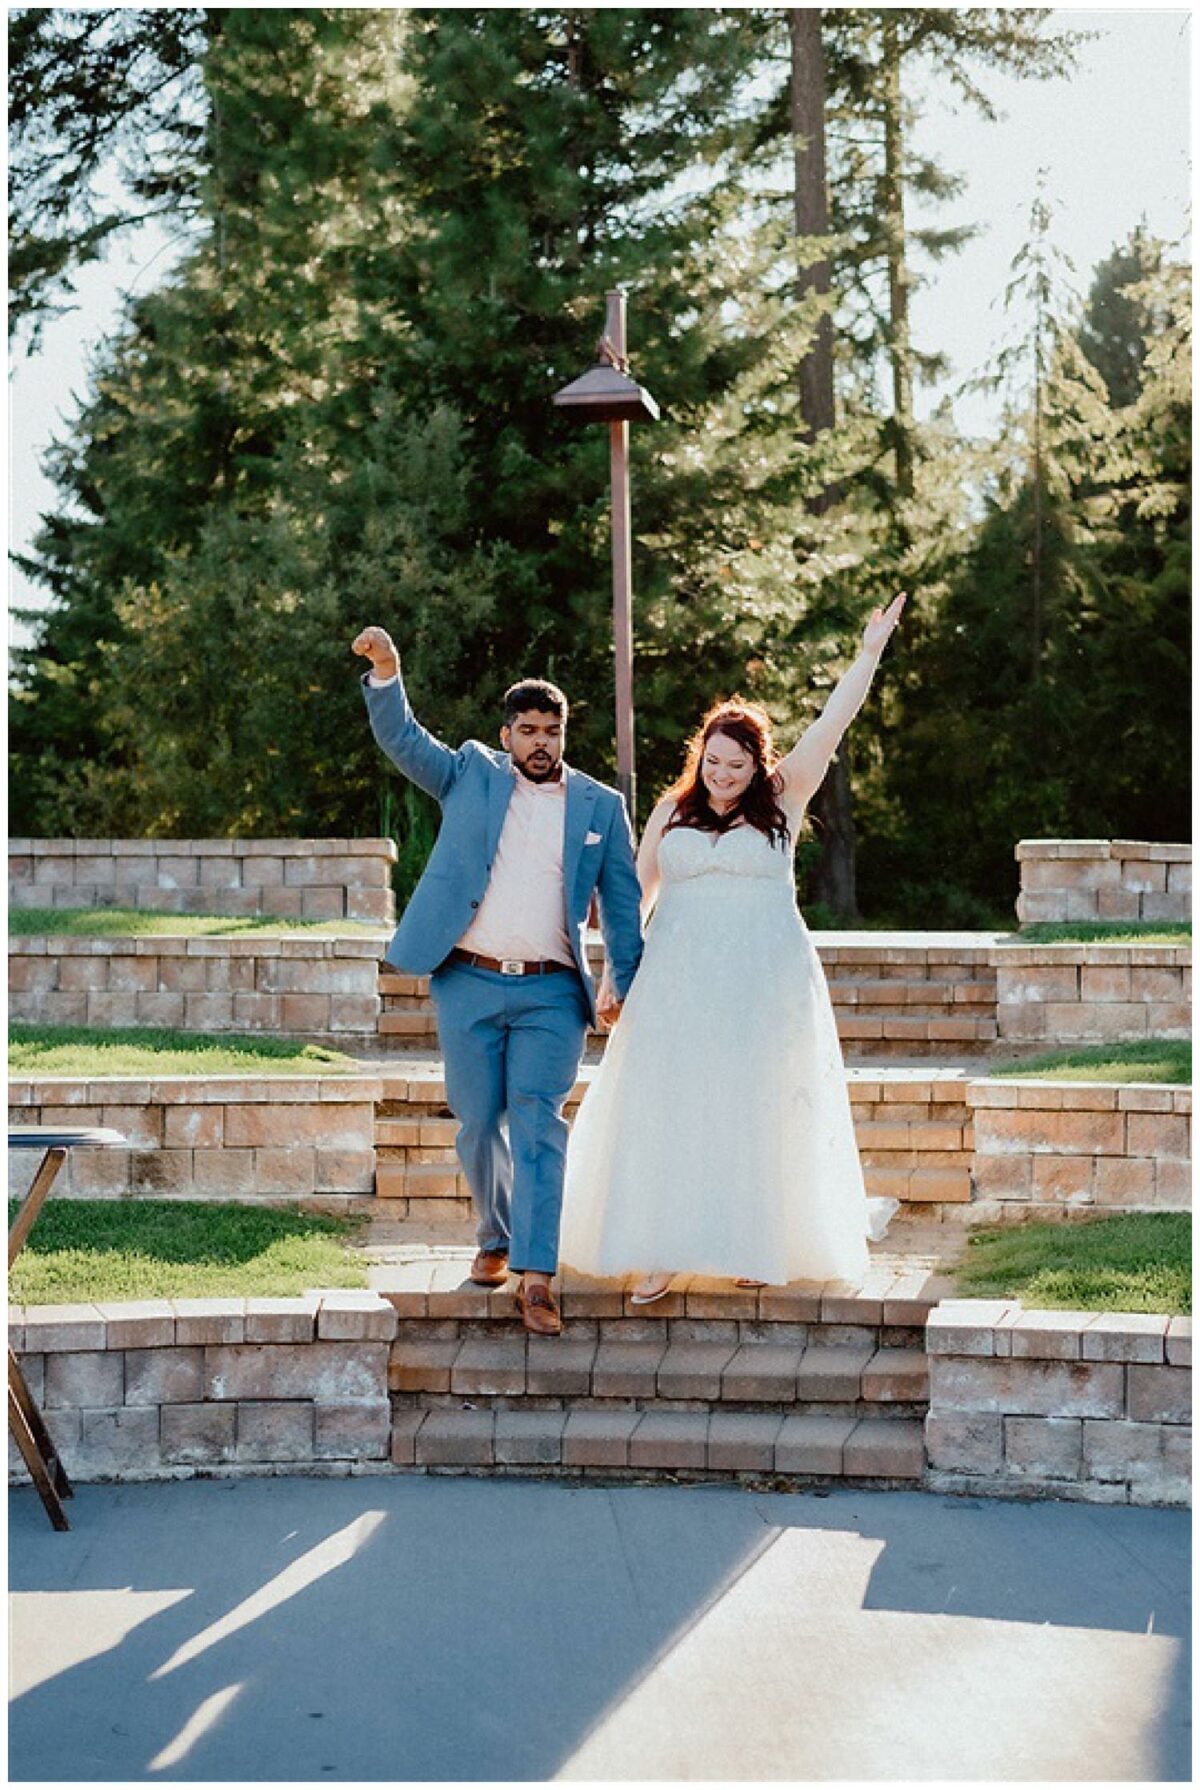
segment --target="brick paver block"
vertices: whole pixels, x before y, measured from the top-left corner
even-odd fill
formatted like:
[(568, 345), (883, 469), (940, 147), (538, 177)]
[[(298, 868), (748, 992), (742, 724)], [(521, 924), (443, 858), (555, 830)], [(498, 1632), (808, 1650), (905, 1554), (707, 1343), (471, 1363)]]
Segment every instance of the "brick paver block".
[(1003, 1419), (1005, 1470), (1010, 1474), (1037, 1479), (1056, 1479), (1076, 1480), (1081, 1477), (1083, 1420), (1077, 1417), (1040, 1416), (1007, 1416)]
[(375, 1404), (322, 1404), (314, 1407), (313, 1456), (317, 1459), (380, 1460), (387, 1457), (391, 1432), (391, 1407), (385, 1400)]
[(928, 1316), (925, 1343), (928, 1354), (990, 1356), (995, 1354), (995, 1327), (1014, 1303), (1010, 1300), (945, 1300)]
[(1084, 1360), (1134, 1362), (1155, 1364), (1163, 1362), (1169, 1321), (1166, 1315), (1109, 1312), (1093, 1316), (1081, 1336), (1081, 1353)]
[(389, 1346), (381, 1342), (319, 1342), (298, 1345), (256, 1344), (211, 1347), (204, 1350), (204, 1398), (216, 1400), (299, 1400), (326, 1403), (375, 1403), (385, 1398)]
[(927, 1399), (929, 1390), (929, 1360), (922, 1349), (885, 1348), (877, 1350), (863, 1370), (861, 1395), (864, 1399), (881, 1402), (915, 1402)]
[(46, 1408), (86, 1408), (111, 1409), (122, 1404), (124, 1396), (124, 1359), (120, 1351), (99, 1351), (53, 1353), (45, 1357), (45, 1369), (42, 1401)]
[(132, 1349), (125, 1352), (125, 1404), (131, 1406), (150, 1406), (198, 1402), (204, 1397), (203, 1384), (204, 1351), (198, 1347), (175, 1347), (159, 1349)]
[(303, 1295), (290, 1298), (247, 1297), (245, 1301), (244, 1337), (247, 1343), (307, 1343), (312, 1341), (315, 1333), (317, 1302), (316, 1296)]
[(468, 1338), (462, 1345), (451, 1370), (451, 1389), (454, 1393), (493, 1395), (518, 1394), (526, 1391), (527, 1353), (525, 1336), (517, 1338)]
[(176, 1342), (180, 1344), (213, 1345), (235, 1344), (243, 1342), (245, 1334), (245, 1299), (224, 1297), (179, 1299), (171, 1301), (176, 1321)]
[[(155, 1409), (133, 1409), (127, 1407), (110, 1411), (84, 1411), (78, 1414), (79, 1423), (78, 1438), (69, 1448), (64, 1438), (62, 1445), (64, 1463), (69, 1474), (76, 1479), (119, 1477), (137, 1474), (160, 1465), (159, 1432), (159, 1411)], [(54, 1427), (57, 1440), (57, 1423)]]
[(300, 1401), (244, 1401), (237, 1405), (235, 1456), (240, 1461), (305, 1461), (313, 1458), (313, 1405)]
[(939, 1469), (969, 1473), (1002, 1473), (1004, 1460), (1004, 1420), (1001, 1414), (951, 1411), (929, 1413), (925, 1421), (925, 1442), (930, 1463)]
[(1081, 1354), (1081, 1336), (1086, 1327), (1097, 1317), (1097, 1313), (1033, 1309), (1020, 1311), (1003, 1325), (1009, 1353), (1013, 1359), (1078, 1360)]
[(160, 1431), (162, 1460), (168, 1465), (203, 1465), (232, 1460), (235, 1452), (237, 1407), (232, 1404), (186, 1403), (162, 1407)]
[(640, 1411), (614, 1411), (592, 1408), (573, 1410), (568, 1414), (562, 1441), (562, 1461), (564, 1465), (583, 1467), (623, 1467), (629, 1464), (629, 1440), (643, 1417)]
[(530, 1336), (527, 1347), (527, 1392), (532, 1395), (564, 1396), (587, 1395), (591, 1390), (592, 1370), (597, 1351), (597, 1342), (588, 1339), (546, 1338)]
[(106, 1323), (96, 1306), (80, 1304), (33, 1306), (26, 1307), (25, 1328), (25, 1348), (31, 1353), (74, 1352), (105, 1349), (106, 1343)]
[(741, 1412), (715, 1411), (709, 1421), (706, 1464), (711, 1469), (743, 1471), (771, 1471), (773, 1467), (775, 1442), (785, 1420), (781, 1414), (769, 1412)]
[(870, 1345), (817, 1345), (806, 1348), (798, 1365), (796, 1397), (798, 1401), (826, 1401), (855, 1400), (860, 1397), (862, 1374), (876, 1350)]
[(416, 1457), (415, 1448), (417, 1435), (428, 1414), (422, 1410), (408, 1410), (402, 1409), (392, 1412), (388, 1456), (394, 1465), (409, 1466), (415, 1464)]
[(631, 1438), (629, 1458), (631, 1467), (656, 1468), (667, 1471), (705, 1468), (707, 1461), (707, 1440), (710, 1418), (708, 1413), (650, 1411), (644, 1413)]
[(820, 1321), (824, 1282), (792, 1282), (782, 1287), (769, 1286), (758, 1290), (759, 1319), (785, 1322), (814, 1323)]
[(1155, 1482), (1163, 1473), (1164, 1438), (1173, 1432), (1154, 1422), (1084, 1420), (1083, 1424), (1082, 1449), (1083, 1471), (1087, 1477), (1106, 1482)]
[(679, 1399), (715, 1399), (721, 1396), (721, 1375), (736, 1351), (734, 1345), (720, 1342), (671, 1342), (658, 1367), (656, 1386), (659, 1397)]
[(594, 1362), (592, 1376), (592, 1396), (653, 1399), (656, 1395), (658, 1367), (666, 1351), (666, 1340), (650, 1342), (600, 1342)]
[(493, 1452), (494, 1414), (490, 1411), (439, 1411), (428, 1412), (416, 1436), (415, 1460), (417, 1464), (433, 1466), (474, 1465), (492, 1465), (494, 1458)]
[[(684, 1295), (686, 1316), (698, 1319), (736, 1319), (753, 1320), (758, 1315), (758, 1289), (737, 1287), (731, 1280), (694, 1274), (688, 1281)], [(666, 1299), (657, 1304), (667, 1304)], [(632, 1308), (640, 1312), (643, 1308)], [(645, 1308), (651, 1311), (657, 1308)]]
[(391, 1341), (396, 1333), (398, 1320), (394, 1308), (379, 1294), (369, 1290), (361, 1292), (329, 1292), (322, 1295), (317, 1318), (317, 1336), (329, 1340), (376, 1340)]
[(726, 1401), (791, 1403), (795, 1397), (802, 1348), (798, 1345), (763, 1343), (747, 1343), (739, 1347), (729, 1360), (722, 1373), (720, 1396)]
[(396, 1391), (449, 1393), (451, 1369), (462, 1345), (458, 1338), (409, 1340), (402, 1336), (393, 1344), (388, 1369), (388, 1383), (391, 1390)]
[(170, 1347), (175, 1341), (175, 1313), (167, 1300), (147, 1300), (98, 1305), (97, 1309), (105, 1319), (107, 1332), (107, 1349)]
[(1189, 1422), (1191, 1417), (1191, 1369), (1164, 1364), (1160, 1366), (1134, 1364), (1127, 1367), (1127, 1416), (1136, 1421)]
[(1169, 1320), (1166, 1342), (1166, 1359), (1172, 1365), (1191, 1368), (1191, 1358), (1192, 1321), (1190, 1317), (1176, 1316)]
[(424, 1318), (427, 1314), (429, 1288), (433, 1273), (432, 1265), (429, 1261), (398, 1265), (379, 1265), (368, 1269), (368, 1286), (390, 1303), (400, 1318)]
[(820, 1322), (827, 1324), (847, 1324), (874, 1326), (883, 1322), (883, 1302), (885, 1294), (890, 1292), (898, 1276), (891, 1272), (877, 1273), (871, 1271), (860, 1285), (834, 1282), (829, 1285), (822, 1296)]
[(625, 1310), (623, 1280), (604, 1280), (585, 1276), (567, 1268), (560, 1276), (560, 1306), (565, 1321), (571, 1318), (591, 1319), (620, 1317)]
[(558, 1464), (561, 1459), (563, 1433), (566, 1421), (565, 1412), (550, 1410), (527, 1411), (502, 1410), (495, 1413), (494, 1440), (494, 1459), (498, 1465), (543, 1465)]
[(948, 1281), (929, 1272), (922, 1271), (912, 1274), (900, 1275), (883, 1302), (883, 1323), (890, 1326), (911, 1325), (924, 1325), (931, 1311), (945, 1291), (950, 1290)]
[(843, 1471), (847, 1476), (921, 1479), (925, 1461), (922, 1421), (916, 1419), (864, 1418), (859, 1421), (846, 1441), (843, 1452)]
[(856, 1418), (802, 1414), (790, 1414), (785, 1417), (775, 1440), (774, 1453), (774, 1470), (779, 1473), (838, 1475), (842, 1474), (844, 1446), (857, 1424)]
[(1126, 1368), (1117, 1363), (1049, 1362), (1030, 1360), (946, 1358), (934, 1356), (930, 1363), (930, 1398), (934, 1410), (951, 1409), (1031, 1415), (1123, 1417), (1126, 1372), (1155, 1373), (1156, 1368)]

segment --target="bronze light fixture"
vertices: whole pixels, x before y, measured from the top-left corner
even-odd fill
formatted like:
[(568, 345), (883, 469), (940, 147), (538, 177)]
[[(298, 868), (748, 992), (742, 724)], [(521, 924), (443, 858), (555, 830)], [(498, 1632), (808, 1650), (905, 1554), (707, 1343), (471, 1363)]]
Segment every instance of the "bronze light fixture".
[(553, 405), (580, 423), (607, 422), (610, 430), (614, 627), (618, 785), (634, 822), (636, 790), (634, 751), (630, 485), (629, 481), (628, 430), (630, 421), (657, 421), (660, 408), (649, 392), (629, 375), (626, 352), (625, 293), (620, 289), (608, 292), (605, 331), (598, 344), (596, 366), (554, 394)]

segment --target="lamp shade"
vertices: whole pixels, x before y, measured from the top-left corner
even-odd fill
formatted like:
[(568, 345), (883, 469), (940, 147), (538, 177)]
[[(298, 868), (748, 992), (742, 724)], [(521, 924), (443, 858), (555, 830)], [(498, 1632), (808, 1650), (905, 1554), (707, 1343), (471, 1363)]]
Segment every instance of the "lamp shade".
[(655, 421), (661, 416), (659, 406), (647, 390), (613, 366), (601, 363), (554, 394), (553, 405), (582, 422), (605, 421)]

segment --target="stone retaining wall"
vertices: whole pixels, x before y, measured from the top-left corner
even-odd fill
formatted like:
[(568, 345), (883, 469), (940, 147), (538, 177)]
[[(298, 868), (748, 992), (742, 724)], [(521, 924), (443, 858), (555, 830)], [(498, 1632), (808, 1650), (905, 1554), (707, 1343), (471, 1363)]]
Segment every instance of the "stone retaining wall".
[(1015, 848), (1021, 876), (1016, 912), (1022, 923), (1111, 920), (1181, 922), (1190, 918), (1191, 845), (1117, 840), (1023, 840)]
[(9, 1018), (32, 1023), (116, 1027), (168, 1027), (208, 1033), (265, 1033), (373, 1042), (379, 1021), (378, 966), (384, 942), (362, 937), (188, 937), (98, 938), (18, 936), (9, 941)]
[(927, 1482), (933, 1489), (989, 1495), (1051, 1496), (1109, 1503), (1186, 1505), (1190, 1500), (1191, 1319), (1150, 1315), (1026, 1310), (1015, 1300), (944, 1301), (929, 1317), (925, 1340), (930, 1362), (930, 1405), (926, 1422)]
[[(372, 1292), (326, 1292), (291, 1298), (204, 1299), (18, 1309), (10, 1315), (10, 1340), (70, 1477), (79, 1482), (180, 1476), (240, 1466), (297, 1470), (319, 1464), (340, 1470), (387, 1459), (391, 1422), (387, 1379), (389, 1350), (398, 1323), (392, 1306)], [(10, 1439), (10, 1478), (27, 1478)]]
[(87, 908), (115, 906), (183, 913), (208, 913), (332, 920), (344, 918), (384, 923), (396, 917), (390, 872), (398, 854), (393, 840), (377, 839), (298, 839), (122, 840), (16, 839), (9, 841), (9, 901), (13, 907)]
[(966, 1095), (973, 1113), (975, 1193), (978, 1199), (1010, 1205), (1023, 1213), (1033, 1206), (1106, 1210), (1190, 1209), (1190, 1123), (1193, 1090), (1181, 1086), (1038, 1082), (1001, 1078), (969, 1082)]
[(1118, 1041), (1189, 1038), (1191, 1029), (1191, 945), (1073, 944), (1004, 947), (995, 951), (998, 1033), (1002, 1046), (1053, 1049)]
[[(128, 1137), (129, 1149), (72, 1149), (55, 1183), (54, 1197), (150, 1197), (295, 1204), (315, 1209), (334, 1198), (370, 1195), (373, 1190), (375, 1109), (382, 1085), (375, 1077), (231, 1076), (178, 1076), (144, 1080), (49, 1078), (14, 1081), (10, 1086), (10, 1124), (104, 1125)], [(11, 1192), (23, 1193), (35, 1171), (37, 1151), (20, 1151), (10, 1154)]]
[[(9, 1336), (69, 1474), (80, 1483), (244, 1472), (438, 1470), (539, 1471), (549, 1459), (609, 1465), (615, 1429), (711, 1426), (720, 1432), (723, 1469), (759, 1464), (743, 1455), (747, 1426), (686, 1405), (654, 1419), (619, 1408), (592, 1414), (591, 1452), (553, 1454), (529, 1443), (544, 1429), (562, 1444), (597, 1385), (583, 1391), (569, 1338), (536, 1349), (519, 1335), (461, 1337), (456, 1319), (435, 1327), (439, 1340), (407, 1343), (398, 1366), (394, 1345), (405, 1308), (493, 1298), (477, 1289), (451, 1296), (449, 1280), (443, 1293), (310, 1292), (295, 1298), (204, 1299), (29, 1308), (10, 1311)], [(1190, 1318), (1025, 1310), (1019, 1300), (946, 1300), (929, 1312), (924, 1333), (929, 1405), (924, 1423), (925, 1487), (939, 1492), (1185, 1506), (1190, 1498)], [(696, 1335), (715, 1338), (723, 1361), (742, 1345), (736, 1323), (713, 1322), (726, 1288), (699, 1297), (700, 1319), (683, 1326), (679, 1369), (698, 1373)], [(465, 1393), (468, 1354), (475, 1398), (499, 1405), (465, 1418), (455, 1398), (436, 1410), (403, 1408), (408, 1382), (442, 1372), (450, 1392), (455, 1366)], [(580, 1324), (576, 1355), (628, 1335), (635, 1355), (647, 1323), (619, 1318)], [(800, 1463), (806, 1473), (880, 1475), (898, 1470), (880, 1459), (846, 1462)], [(777, 1431), (787, 1410), (773, 1385), (722, 1381), (719, 1392), (770, 1400)], [(926, 1364), (916, 1350), (892, 1350), (900, 1380), (924, 1397)], [(921, 1424), (861, 1422), (879, 1440), (916, 1430), (915, 1473), (920, 1471)], [(717, 1464), (702, 1446), (698, 1460), (679, 1461), (648, 1452), (645, 1465), (653, 1470)], [(774, 1297), (799, 1297), (796, 1311), (838, 1294), (799, 1286)], [(833, 1398), (827, 1362), (809, 1397)], [(437, 1446), (414, 1452), (414, 1435), (424, 1422)], [(526, 1410), (520, 1413), (512, 1375), (519, 1355)], [(761, 1325), (750, 1325), (745, 1351), (759, 1350)], [(658, 1368), (654, 1392), (678, 1400)], [(10, 1478), (26, 1477), (10, 1443)], [(769, 1381), (775, 1350), (758, 1357)], [(621, 1388), (606, 1381), (601, 1391), (619, 1403)], [(680, 1396), (705, 1399), (689, 1381)], [(838, 1427), (827, 1415), (814, 1421), (824, 1431)]]

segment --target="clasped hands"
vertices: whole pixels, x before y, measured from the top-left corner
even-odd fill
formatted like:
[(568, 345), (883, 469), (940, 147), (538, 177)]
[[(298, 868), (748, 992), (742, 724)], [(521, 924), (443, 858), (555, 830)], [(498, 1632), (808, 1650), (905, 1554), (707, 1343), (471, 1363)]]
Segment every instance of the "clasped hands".
[(596, 999), (597, 1012), (603, 1028), (609, 1031), (616, 1023), (622, 1010), (623, 1001), (617, 997), (607, 967), (602, 976)]

